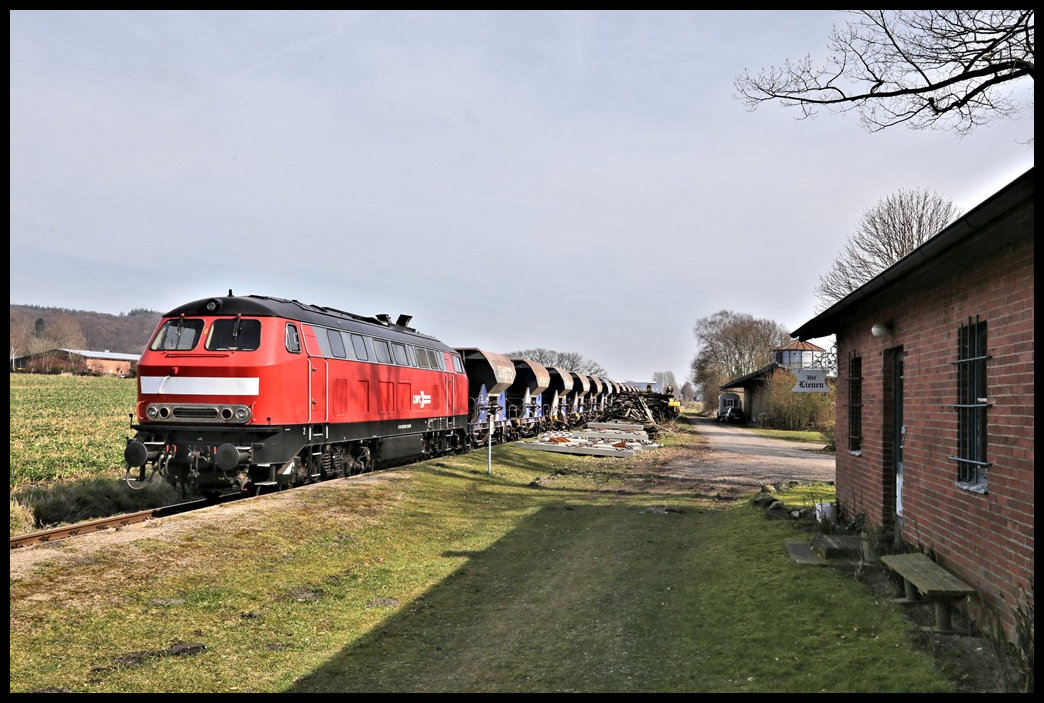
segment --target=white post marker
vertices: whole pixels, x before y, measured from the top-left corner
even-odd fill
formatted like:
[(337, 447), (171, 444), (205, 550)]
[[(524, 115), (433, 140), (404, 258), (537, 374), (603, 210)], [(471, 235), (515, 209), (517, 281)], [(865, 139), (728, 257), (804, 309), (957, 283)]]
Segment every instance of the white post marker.
[(488, 468), (487, 473), (491, 476), (492, 454), (492, 449), (493, 421), (493, 417), (495, 406), (494, 402), (490, 401), (487, 411), (487, 417), (489, 422), (488, 441)]

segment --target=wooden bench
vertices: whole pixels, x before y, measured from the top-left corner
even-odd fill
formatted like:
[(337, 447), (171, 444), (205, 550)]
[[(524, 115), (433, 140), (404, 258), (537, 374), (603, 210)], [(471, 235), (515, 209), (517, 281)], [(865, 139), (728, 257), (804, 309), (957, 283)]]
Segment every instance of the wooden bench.
[(880, 559), (883, 564), (903, 578), (905, 597), (895, 601), (904, 604), (926, 601), (934, 603), (935, 625), (933, 631), (943, 633), (952, 633), (951, 616), (951, 603), (975, 594), (975, 589), (962, 581), (938, 564), (922, 553), (903, 553), (881, 556)]

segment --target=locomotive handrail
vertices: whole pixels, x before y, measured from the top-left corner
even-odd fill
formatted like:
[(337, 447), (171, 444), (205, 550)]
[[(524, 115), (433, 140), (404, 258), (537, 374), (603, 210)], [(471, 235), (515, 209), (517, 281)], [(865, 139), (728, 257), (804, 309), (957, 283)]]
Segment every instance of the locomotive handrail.
[(193, 358), (210, 358), (231, 356), (228, 352), (212, 352), (208, 351), (202, 352), (179, 352), (165, 351), (164, 353), (166, 358), (182, 358), (186, 357)]

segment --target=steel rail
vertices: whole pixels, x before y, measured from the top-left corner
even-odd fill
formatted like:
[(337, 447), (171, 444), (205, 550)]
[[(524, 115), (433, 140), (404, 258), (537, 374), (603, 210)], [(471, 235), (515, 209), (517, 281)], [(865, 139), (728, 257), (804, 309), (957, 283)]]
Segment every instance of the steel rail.
[(124, 514), (73, 524), (61, 526), (10, 538), (10, 550), (32, 545), (49, 543), (65, 539), (89, 534), (110, 529), (116, 529), (134, 524), (190, 511), (228, 501), (240, 499), (239, 495), (230, 495), (216, 500), (201, 500)]

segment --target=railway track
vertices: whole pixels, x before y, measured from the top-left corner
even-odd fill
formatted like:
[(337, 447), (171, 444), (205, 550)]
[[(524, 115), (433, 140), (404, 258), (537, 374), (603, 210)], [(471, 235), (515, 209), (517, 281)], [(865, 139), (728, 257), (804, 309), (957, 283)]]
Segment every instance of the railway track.
[[(169, 506), (113, 516), (80, 523), (72, 524), (10, 538), (10, 549), (48, 543), (80, 536), (84, 536), (101, 531), (120, 528), (154, 519), (166, 517), (224, 503), (261, 497), (282, 491), (278, 490), (252, 493), (244, 493), (235, 490), (217, 497), (207, 498)], [(373, 469), (364, 473), (341, 477), (348, 480), (358, 477), (380, 472), (386, 469)], [(397, 464), (386, 468), (398, 468)]]
[(169, 506), (113, 516), (49, 529), (10, 538), (10, 550), (33, 545), (42, 544), (94, 533), (110, 529), (116, 529), (158, 518), (166, 517), (238, 499), (245, 497), (237, 494), (209, 500), (203, 499)]

